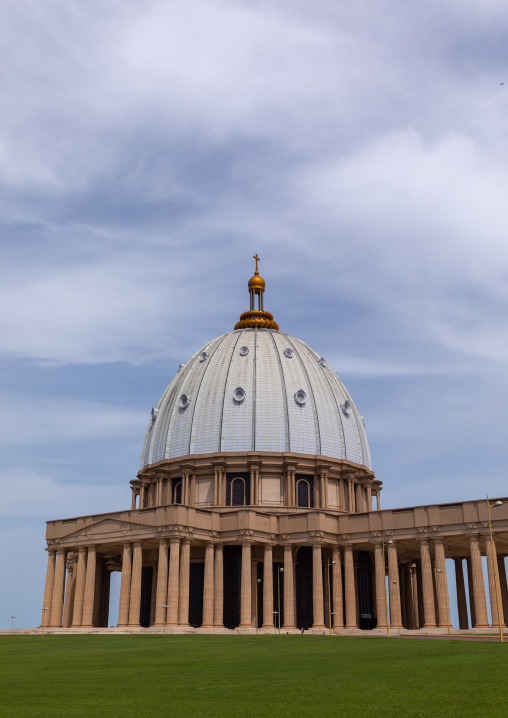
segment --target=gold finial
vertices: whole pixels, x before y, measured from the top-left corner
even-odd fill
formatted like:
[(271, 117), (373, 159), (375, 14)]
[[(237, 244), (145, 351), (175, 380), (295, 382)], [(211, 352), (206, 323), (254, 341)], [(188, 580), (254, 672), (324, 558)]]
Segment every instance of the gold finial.
[[(253, 257), (256, 262), (255, 273), (248, 283), (250, 298), (250, 311), (243, 313), (240, 317), (240, 321), (235, 325), (235, 329), (252, 328), (263, 328), (279, 330), (279, 326), (273, 321), (273, 316), (271, 313), (264, 311), (263, 302), (263, 295), (265, 291), (265, 280), (259, 275), (258, 266), (260, 259), (257, 253)], [(255, 308), (256, 296), (257, 294), (258, 309)]]

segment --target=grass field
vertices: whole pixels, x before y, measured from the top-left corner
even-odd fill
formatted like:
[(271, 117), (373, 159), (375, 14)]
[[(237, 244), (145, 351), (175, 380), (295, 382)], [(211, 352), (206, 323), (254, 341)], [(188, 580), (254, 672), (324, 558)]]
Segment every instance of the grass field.
[(389, 716), (465, 718), (508, 715), (508, 648), (507, 644), (312, 636), (67, 636), (0, 637), (0, 716), (108, 717), (212, 716), (338, 716), (346, 718), (381, 718)]

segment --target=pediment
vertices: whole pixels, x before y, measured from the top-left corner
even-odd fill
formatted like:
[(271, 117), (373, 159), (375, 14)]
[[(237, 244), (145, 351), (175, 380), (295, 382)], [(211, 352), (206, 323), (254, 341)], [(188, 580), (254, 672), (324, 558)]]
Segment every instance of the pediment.
[(134, 538), (140, 535), (145, 534), (147, 530), (153, 533), (153, 526), (108, 517), (91, 523), (80, 529), (72, 531), (58, 539), (52, 543), (59, 543), (72, 541), (76, 544), (93, 542), (95, 538), (106, 539), (113, 536), (125, 539)]

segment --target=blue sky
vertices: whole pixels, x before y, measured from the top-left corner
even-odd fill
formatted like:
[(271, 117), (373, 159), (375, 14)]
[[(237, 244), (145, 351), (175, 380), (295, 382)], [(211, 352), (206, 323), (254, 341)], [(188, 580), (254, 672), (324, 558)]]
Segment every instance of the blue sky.
[(506, 495), (508, 376), (506, 199), (508, 138), (507, 7), (503, 1), (440, 0), (418, 5), (405, 2), (197, 1), (7, 2), (1, 9), (0, 222), (2, 261), (0, 336), (2, 529), (2, 576), (8, 576), (0, 603), (0, 628), (9, 628), (12, 612), (19, 627), (39, 625), (45, 571), (44, 520), (122, 509), (130, 504), (129, 480), (136, 474), (149, 413), (179, 365), (209, 339), (233, 328), (240, 313), (249, 307), (246, 286), (257, 251), (267, 286), (265, 305), (282, 328), (307, 342), (337, 370), (365, 417), (376, 475), (383, 481), (382, 508)]

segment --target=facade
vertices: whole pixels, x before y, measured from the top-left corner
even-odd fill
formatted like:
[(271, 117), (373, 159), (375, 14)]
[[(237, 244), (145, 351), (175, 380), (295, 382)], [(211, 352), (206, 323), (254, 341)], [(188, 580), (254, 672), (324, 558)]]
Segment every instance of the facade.
[[(70, 628), (89, 630), (108, 626), (110, 576), (112, 571), (121, 571), (118, 628), (124, 630), (214, 631), (295, 630), (329, 631), (376, 630), (451, 630), (445, 557), (455, 560), (459, 628), (489, 628), (486, 601), (490, 601), (493, 628), (508, 615), (508, 590), (504, 559), (508, 552), (508, 499), (380, 510), (381, 482), (375, 479), (363, 420), (346, 388), (326, 361), (300, 340), (281, 331), (263, 305), (265, 284), (259, 273), (257, 268), (249, 283), (250, 308), (231, 331), (211, 341), (180, 367), (151, 414), (138, 475), (131, 483), (131, 510), (47, 522), (48, 563), (41, 624), (49, 629)], [(489, 591), (486, 595), (481, 556), (486, 554)]]

